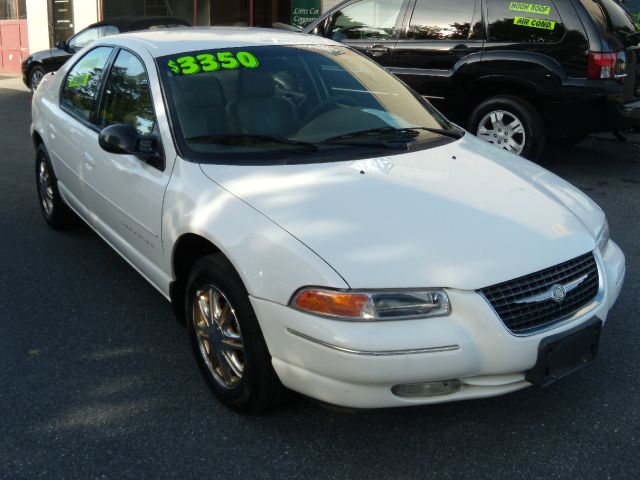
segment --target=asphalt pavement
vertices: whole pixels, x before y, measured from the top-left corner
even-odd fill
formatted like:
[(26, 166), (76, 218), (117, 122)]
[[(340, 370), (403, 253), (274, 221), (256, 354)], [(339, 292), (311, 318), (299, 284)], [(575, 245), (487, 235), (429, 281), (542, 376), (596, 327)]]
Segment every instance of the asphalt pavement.
[(273, 414), (241, 417), (217, 403), (200, 376), (190, 352), (185, 329), (175, 321), (169, 304), (86, 226), (61, 233), (48, 229), (39, 212), (34, 179), (34, 154), (29, 133), (31, 96), (16, 79), (0, 80), (0, 374), (0, 479), (253, 478), (351, 479), (510, 478), (640, 479), (640, 298), (640, 146), (624, 144), (605, 138), (591, 138), (572, 149), (550, 150), (543, 164), (587, 192), (608, 213), (612, 236), (627, 254), (627, 284), (604, 330), (599, 355), (593, 364), (545, 389), (531, 388), (502, 397), (426, 407), (354, 412), (332, 411), (298, 395)]

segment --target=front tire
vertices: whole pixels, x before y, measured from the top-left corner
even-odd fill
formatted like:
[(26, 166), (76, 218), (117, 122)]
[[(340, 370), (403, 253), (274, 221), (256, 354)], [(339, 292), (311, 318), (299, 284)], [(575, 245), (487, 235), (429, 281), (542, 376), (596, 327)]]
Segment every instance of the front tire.
[(46, 72), (41, 66), (35, 66), (30, 69), (29, 75), (29, 84), (32, 92), (36, 91)]
[(271, 364), (271, 358), (255, 314), (242, 281), (233, 267), (220, 253), (203, 257), (197, 261), (192, 269), (187, 282), (185, 305), (188, 329), (193, 351), (202, 374), (215, 395), (222, 403), (239, 412), (254, 413), (272, 409), (286, 399), (287, 391), (280, 381)]
[(533, 105), (524, 99), (513, 96), (496, 96), (482, 102), (472, 112), (468, 125), (468, 130), (473, 133), (479, 138), (497, 147), (537, 162), (543, 154), (546, 144), (546, 137), (542, 117)]
[(74, 214), (65, 203), (60, 195), (57, 184), (57, 179), (55, 175), (45, 147), (42, 144), (38, 146), (36, 154), (36, 166), (35, 170), (36, 178), (36, 186), (42, 215), (48, 225), (55, 229), (60, 230), (64, 229), (72, 225), (75, 218)]

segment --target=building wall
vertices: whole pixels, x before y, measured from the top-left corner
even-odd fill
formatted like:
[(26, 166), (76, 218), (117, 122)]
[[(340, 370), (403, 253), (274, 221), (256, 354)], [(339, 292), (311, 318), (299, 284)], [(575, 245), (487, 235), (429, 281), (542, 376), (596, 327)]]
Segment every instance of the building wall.
[(48, 0), (27, 0), (28, 30), (29, 49), (31, 53), (50, 48), (49, 41)]
[(325, 12), (342, 1), (343, 0), (323, 0), (323, 12)]
[[(29, 44), (29, 51), (34, 52), (51, 48), (49, 37), (50, 33), (49, 28), (49, 23), (48, 0), (26, 0), (27, 4)], [(97, 0), (74, 0), (73, 4), (74, 14), (74, 29), (76, 33), (83, 29), (89, 25), (98, 21), (98, 5)]]
[(98, 4), (97, 0), (74, 0), (74, 20), (75, 24), (74, 27), (76, 33), (83, 29), (89, 25), (98, 21)]

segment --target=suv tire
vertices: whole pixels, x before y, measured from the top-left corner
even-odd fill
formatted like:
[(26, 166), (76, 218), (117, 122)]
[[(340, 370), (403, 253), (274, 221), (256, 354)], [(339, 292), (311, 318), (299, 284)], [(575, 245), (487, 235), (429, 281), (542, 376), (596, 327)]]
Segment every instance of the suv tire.
[(546, 138), (543, 120), (540, 114), (530, 102), (518, 97), (505, 95), (490, 98), (482, 102), (472, 111), (468, 124), (468, 130), (479, 138), (493, 144), (498, 147), (537, 162), (541, 157), (546, 145)]

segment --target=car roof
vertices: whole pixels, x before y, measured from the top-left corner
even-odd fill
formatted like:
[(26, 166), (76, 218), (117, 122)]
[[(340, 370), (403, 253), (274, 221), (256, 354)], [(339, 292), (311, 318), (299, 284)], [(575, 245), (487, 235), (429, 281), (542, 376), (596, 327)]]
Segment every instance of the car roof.
[(194, 27), (184, 28), (180, 27), (169, 29), (140, 31), (105, 37), (97, 41), (94, 45), (105, 44), (116, 44), (134, 49), (146, 49), (153, 57), (158, 57), (192, 51), (212, 49), (283, 45), (330, 45), (339, 46), (339, 43), (316, 36), (282, 30), (242, 27)]
[(107, 25), (111, 25), (117, 27), (120, 32), (124, 32), (147, 29), (152, 26), (159, 25), (179, 25), (190, 26), (189, 22), (179, 18), (171, 17), (140, 17), (132, 16), (130, 17), (116, 17), (101, 21), (89, 26), (92, 27)]

